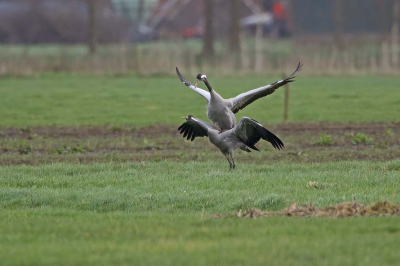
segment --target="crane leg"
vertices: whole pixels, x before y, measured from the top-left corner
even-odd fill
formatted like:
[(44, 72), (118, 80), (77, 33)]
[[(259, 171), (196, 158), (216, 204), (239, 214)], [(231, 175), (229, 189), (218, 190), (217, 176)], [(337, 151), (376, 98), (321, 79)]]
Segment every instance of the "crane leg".
[(231, 160), (230, 162), (229, 153), (225, 153), (227, 154), (224, 154), (228, 161), (230, 166), (230, 169), (228, 170), (231, 170), (233, 166)]
[(235, 163), (233, 156), (233, 152), (230, 152), (229, 154), (231, 158), (232, 162), (232, 164), (233, 166), (232, 165), (233, 170), (234, 170), (236, 166)]

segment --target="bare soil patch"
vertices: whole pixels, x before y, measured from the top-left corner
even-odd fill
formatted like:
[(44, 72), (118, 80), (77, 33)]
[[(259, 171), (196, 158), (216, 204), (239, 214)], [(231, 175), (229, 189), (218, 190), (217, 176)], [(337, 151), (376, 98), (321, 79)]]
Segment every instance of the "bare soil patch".
[(84, 139), (90, 137), (113, 138), (130, 135), (139, 137), (148, 136), (157, 136), (165, 134), (175, 134), (175, 127), (162, 125), (154, 125), (141, 128), (137, 128), (127, 125), (121, 126), (101, 125), (99, 126), (41, 126), (17, 128), (13, 127), (0, 127), (0, 138), (28, 138), (35, 134), (47, 138), (71, 138)]
[[(50, 138), (76, 138), (99, 137), (108, 138), (125, 136), (130, 135), (141, 137), (145, 136), (152, 137), (163, 135), (179, 135), (177, 129), (180, 124), (178, 123), (175, 125), (153, 125), (139, 128), (128, 125), (117, 126), (109, 125), (87, 126), (46, 126), (24, 127), (19, 128), (11, 127), (0, 127), (0, 138), (27, 138), (33, 134)], [(370, 122), (362, 123), (358, 122), (332, 123), (321, 122), (319, 123), (293, 123), (275, 124), (273, 125), (263, 124), (269, 129), (283, 136), (292, 135), (301, 135), (305, 133), (325, 133), (333, 135), (341, 135), (354, 132), (362, 132), (366, 134), (377, 135), (385, 135), (385, 130), (390, 129), (394, 132), (400, 133), (400, 122)]]
[[(188, 161), (192, 160), (199, 161), (224, 159), (216, 148), (206, 138), (199, 138), (192, 142), (184, 140), (177, 129), (180, 124), (175, 125), (154, 125), (140, 128), (129, 125), (117, 126), (113, 125), (93, 126), (44, 126), (17, 128), (0, 127), (0, 165), (29, 164), (40, 164), (54, 162), (71, 162), (86, 163), (115, 161), (119, 162), (136, 161), (154, 161), (165, 160)], [(400, 158), (400, 122), (386, 123), (320, 123), (294, 123), (266, 125), (268, 129), (275, 133), (285, 144), (285, 149), (278, 151), (273, 150), (268, 143), (264, 142), (257, 144), (261, 151), (243, 155), (239, 152), (237, 156), (238, 162), (257, 163), (267, 163), (279, 161), (300, 162), (325, 162), (343, 160), (385, 161)], [(321, 135), (329, 139), (321, 142)]]

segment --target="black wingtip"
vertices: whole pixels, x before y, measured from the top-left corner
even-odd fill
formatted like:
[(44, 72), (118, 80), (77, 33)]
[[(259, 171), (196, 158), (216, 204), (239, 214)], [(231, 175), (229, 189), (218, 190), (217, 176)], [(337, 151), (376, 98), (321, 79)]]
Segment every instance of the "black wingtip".
[[(300, 61), (296, 68), (294, 72), (290, 75), (284, 79), (283, 80), (282, 85), (286, 84), (290, 82), (293, 82), (294, 80), (294, 78), (296, 78), (295, 74), (299, 72), (300, 71), (301, 71), (303, 64), (301, 64)], [(276, 83), (271, 85), (274, 85), (278, 83), (276, 82), (274, 82)]]
[(296, 72), (302, 71), (301, 70), (303, 66), (303, 65), (300, 61), (296, 69)]
[(185, 82), (185, 81), (178, 68), (177, 66), (176, 68), (176, 73), (179, 79), (183, 82)]
[(177, 67), (176, 68), (176, 73), (181, 82), (185, 85), (189, 87), (191, 84), (190, 82), (189, 82), (182, 76)]
[(262, 131), (262, 133), (260, 134), (263, 139), (271, 143), (274, 148), (279, 150), (285, 147), (282, 141), (275, 135), (271, 132), (265, 128), (263, 126)]
[(303, 64), (300, 63), (302, 62), (299, 62), (295, 70), (288, 78), (294, 78), (294, 74), (300, 71), (301, 71)]

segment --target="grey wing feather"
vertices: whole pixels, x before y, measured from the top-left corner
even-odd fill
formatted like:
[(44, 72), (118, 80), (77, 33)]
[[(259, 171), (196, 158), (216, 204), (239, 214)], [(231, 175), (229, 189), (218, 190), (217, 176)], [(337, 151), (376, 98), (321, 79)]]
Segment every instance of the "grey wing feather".
[(234, 129), (234, 134), (249, 147), (253, 149), (258, 150), (254, 145), (261, 139), (265, 140), (271, 143), (275, 149), (282, 149), (284, 146), (283, 142), (279, 138), (269, 131), (258, 122), (252, 119), (247, 117), (243, 117), (238, 124)]
[(210, 93), (202, 89), (198, 88), (197, 88), (192, 84), (189, 82), (182, 76), (177, 67), (176, 68), (176, 72), (178, 77), (184, 85), (185, 85), (194, 91), (198, 93), (205, 98), (209, 103), (210, 99)]
[(275, 90), (284, 85), (290, 82), (293, 82), (295, 77), (294, 75), (301, 70), (302, 64), (299, 63), (295, 71), (290, 75), (284, 79), (262, 87), (248, 91), (228, 100), (229, 101), (230, 101), (232, 105), (231, 109), (233, 113), (237, 113), (237, 112), (253, 102), (258, 99), (266, 96), (273, 93)]
[(210, 124), (206, 122), (196, 118), (191, 118), (193, 119), (188, 120), (181, 125), (178, 129), (180, 132), (180, 134), (183, 134), (183, 138), (187, 138), (187, 140), (191, 140), (192, 141), (197, 137), (201, 137), (208, 136), (208, 131), (211, 130), (216, 130), (216, 128)]

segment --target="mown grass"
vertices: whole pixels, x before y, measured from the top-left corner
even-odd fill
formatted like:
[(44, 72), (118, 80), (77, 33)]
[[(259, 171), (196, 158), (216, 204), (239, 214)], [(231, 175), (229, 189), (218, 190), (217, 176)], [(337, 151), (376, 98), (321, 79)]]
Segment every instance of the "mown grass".
[[(295, 199), (299, 205), (313, 203), (318, 206), (326, 206), (341, 202), (354, 200), (365, 204), (385, 200), (400, 204), (400, 160), (383, 163), (353, 162), (318, 164), (277, 163), (270, 165), (243, 165), (234, 172), (228, 172), (225, 162), (187, 163), (175, 163), (166, 161), (157, 163), (96, 164), (88, 165), (64, 164), (41, 165), (36, 167), (14, 166), (0, 168), (0, 260), (6, 265), (107, 265), (111, 264), (128, 265), (216, 265), (280, 265), (294, 264), (299, 265), (344, 264), (387, 265), (394, 264), (400, 257), (398, 252), (400, 225), (398, 217), (333, 219), (319, 218), (265, 218), (253, 220), (208, 218), (215, 213), (233, 213), (241, 209), (256, 207), (267, 210), (279, 210), (286, 207)], [(311, 180), (324, 185), (313, 187), (307, 186)]]
[(398, 218), (357, 218), (336, 220), (323, 218), (319, 219), (297, 218), (274, 218), (250, 220), (235, 219), (215, 220), (201, 220), (198, 215), (158, 215), (144, 216), (128, 213), (84, 213), (67, 211), (49, 212), (40, 209), (39, 211), (8, 211), (2, 212), (0, 252), (3, 265), (162, 265), (330, 265), (396, 265), (400, 257), (397, 247), (400, 243), (398, 235), (400, 231)]
[[(179, 124), (181, 116), (191, 114), (206, 120), (206, 101), (200, 96), (186, 87), (175, 77), (152, 77), (148, 78), (132, 76), (113, 77), (109, 76), (57, 75), (49, 74), (26, 78), (4, 78), (0, 80), (0, 125), (8, 126), (106, 124), (130, 124), (142, 126), (156, 123)], [(398, 87), (400, 83), (400, 78), (371, 76), (359, 77), (324, 77), (302, 76), (301, 71), (295, 81), (291, 86), (289, 119), (295, 121), (399, 121), (400, 105)], [(237, 114), (237, 118), (248, 116), (264, 123), (275, 123), (283, 121), (283, 88), (273, 94), (252, 104)], [(228, 78), (213, 77), (212, 73), (207, 73), (212, 86), (224, 97), (229, 98), (243, 92), (273, 82), (281, 77), (269, 76), (232, 77)], [(195, 82), (195, 77), (186, 76), (183, 67), (182, 72), (190, 81)]]
[[(269, 165), (240, 165), (235, 172), (229, 172), (226, 162), (210, 162), (204, 163), (188, 162), (182, 163), (165, 161), (157, 163), (149, 162), (126, 164), (94, 164), (90, 165), (60, 164), (44, 165), (35, 167), (25, 166), (1, 167), (1, 188), (2, 200), (0, 204), (3, 209), (16, 208), (28, 209), (33, 208), (64, 208), (77, 210), (102, 212), (115, 211), (169, 213), (186, 212), (200, 212), (204, 207), (207, 213), (234, 211), (247, 206), (276, 210), (282, 209), (295, 199), (300, 204), (314, 203), (318, 206), (324, 206), (354, 199), (363, 204), (385, 200), (399, 202), (400, 160), (384, 163), (352, 162), (318, 164), (301, 164), (280, 163)], [(308, 185), (310, 181), (317, 181), (323, 189), (310, 189)]]

